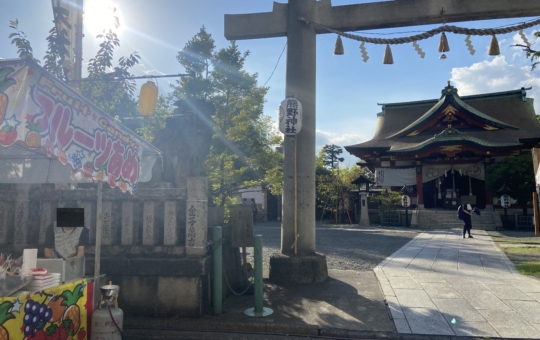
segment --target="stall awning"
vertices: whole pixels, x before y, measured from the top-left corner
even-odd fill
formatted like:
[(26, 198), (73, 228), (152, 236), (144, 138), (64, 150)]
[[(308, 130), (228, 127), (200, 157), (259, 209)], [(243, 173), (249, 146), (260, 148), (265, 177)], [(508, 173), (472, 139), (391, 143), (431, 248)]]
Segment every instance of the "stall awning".
[(0, 61), (0, 183), (76, 183), (98, 180), (104, 182), (125, 192), (135, 193), (138, 183), (151, 180), (151, 170), (155, 162), (162, 155), (159, 150), (92, 104), (82, 96), (47, 72), (34, 62), (18, 59)]

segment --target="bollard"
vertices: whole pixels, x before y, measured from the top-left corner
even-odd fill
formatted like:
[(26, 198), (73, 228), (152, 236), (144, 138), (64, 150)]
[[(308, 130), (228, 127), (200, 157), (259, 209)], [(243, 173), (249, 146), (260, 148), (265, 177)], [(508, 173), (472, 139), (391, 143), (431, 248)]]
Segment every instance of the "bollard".
[(213, 304), (214, 314), (222, 314), (222, 248), (222, 228), (219, 226), (215, 226), (213, 230), (213, 273), (214, 277), (213, 294)]
[(262, 235), (255, 235), (254, 238), (254, 289), (255, 307), (247, 309), (244, 313), (249, 316), (257, 317), (261, 317), (271, 315), (273, 312), (273, 310), (269, 308), (263, 307), (263, 278), (262, 245)]
[(263, 297), (262, 262), (262, 235), (255, 235), (254, 238), (254, 283), (255, 313), (261, 313), (263, 310)]

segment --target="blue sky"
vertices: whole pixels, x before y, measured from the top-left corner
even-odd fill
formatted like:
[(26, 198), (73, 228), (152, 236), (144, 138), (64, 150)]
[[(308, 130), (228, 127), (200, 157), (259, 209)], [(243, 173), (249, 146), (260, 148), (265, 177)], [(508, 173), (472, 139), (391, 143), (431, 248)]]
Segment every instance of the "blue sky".
[[(437, 50), (439, 36), (418, 42), (426, 55), (422, 60), (410, 44), (392, 46), (394, 65), (382, 65), (384, 45), (366, 44), (369, 60), (364, 64), (360, 55), (358, 42), (343, 38), (345, 55), (336, 57), (332, 54), (336, 36), (332, 34), (320, 34), (317, 39), (317, 150), (326, 144), (349, 145), (370, 140), (375, 131), (376, 115), (381, 110), (377, 103), (402, 102), (437, 98), (449, 79), (458, 89), (460, 95), (467, 95), (510, 90), (532, 86), (527, 96), (540, 98), (540, 70), (530, 71), (530, 63), (519, 49), (509, 45), (522, 42), (516, 32), (498, 36), (501, 52), (497, 58), (486, 55), (490, 37), (471, 37), (476, 54), (472, 56), (466, 48), (463, 35), (448, 34), (450, 49), (447, 60), (440, 60)], [(198, 1), (178, 0), (117, 0), (112, 2), (117, 8), (121, 23), (119, 35), (121, 46), (117, 51), (116, 59), (137, 50), (141, 56), (141, 63), (132, 71), (137, 75), (176, 74), (184, 71), (176, 60), (176, 54), (203, 24), (215, 40), (218, 48), (225, 47), (228, 43), (224, 36), (224, 14), (271, 12), (273, 0), (202, 0)], [(46, 0), (17, 0), (4, 3), (0, 12), (0, 58), (16, 58), (16, 49), (9, 41), (9, 20), (18, 19), (20, 28), (26, 33), (33, 46), (35, 58), (42, 60), (46, 50), (45, 38), (53, 24), (51, 1)], [(266, 97), (265, 114), (276, 120), (279, 103), (284, 99), (286, 54), (282, 56), (272, 77), (270, 77), (286, 42), (285, 37), (237, 41), (241, 51), (251, 51), (245, 65), (247, 71), (259, 74), (259, 84), (271, 87)], [(407, 36), (434, 28), (439, 25), (427, 25), (355, 33), (375, 37), (392, 37)], [(96, 31), (90, 30), (103, 15), (85, 18), (84, 58), (88, 60), (95, 55), (99, 42), (95, 39)], [(500, 20), (454, 23), (458, 26), (473, 28), (491, 28), (520, 23), (532, 18), (515, 18)], [(161, 94), (168, 92), (171, 79), (163, 78), (158, 83)], [(364, 0), (331, 0), (334, 6), (368, 2)], [(535, 42), (532, 32), (540, 27), (534, 27), (524, 31), (531, 42)], [(345, 151), (346, 162), (353, 165), (356, 159)], [(85, 0), (85, 6), (90, 6), (103, 0)], [(537, 102), (536, 112), (540, 112)]]

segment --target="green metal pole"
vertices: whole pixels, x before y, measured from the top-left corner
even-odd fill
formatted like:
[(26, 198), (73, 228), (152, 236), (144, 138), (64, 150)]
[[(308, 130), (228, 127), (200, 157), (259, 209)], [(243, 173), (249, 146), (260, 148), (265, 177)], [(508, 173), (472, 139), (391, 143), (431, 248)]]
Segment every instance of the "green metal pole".
[(263, 313), (263, 285), (262, 270), (263, 272), (262, 263), (262, 235), (255, 235), (254, 238), (254, 286), (255, 308), (254, 313)]
[(267, 307), (263, 307), (263, 278), (262, 249), (262, 235), (255, 235), (254, 238), (254, 289), (255, 307), (249, 308), (244, 311), (245, 314), (252, 317), (262, 317), (267, 316), (273, 314), (273, 310)]
[[(222, 228), (219, 226), (215, 226), (213, 230), (213, 243), (214, 247), (213, 254), (213, 273), (214, 277), (213, 284), (213, 304), (214, 314), (222, 314)], [(262, 305), (262, 299), (261, 302)]]

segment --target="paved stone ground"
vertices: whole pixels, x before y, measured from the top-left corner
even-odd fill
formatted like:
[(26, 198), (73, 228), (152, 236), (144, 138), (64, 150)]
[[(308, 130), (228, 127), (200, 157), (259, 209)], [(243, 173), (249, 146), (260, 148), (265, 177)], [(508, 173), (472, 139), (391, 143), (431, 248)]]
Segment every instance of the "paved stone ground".
[(484, 231), (476, 231), (473, 239), (461, 239), (461, 230), (439, 230), (422, 233), (379, 265), (375, 270), (392, 314), (396, 328), (401, 333), (520, 338), (540, 338), (540, 281), (520, 274), (506, 256), (494, 243), (491, 237)]
[[(322, 283), (292, 288), (285, 288), (273, 285), (265, 279), (264, 304), (274, 310), (273, 314), (265, 318), (252, 318), (245, 316), (244, 309), (253, 306), (253, 295), (232, 296), (225, 301), (223, 314), (206, 316), (200, 319), (147, 319), (128, 318), (124, 320), (128, 339), (173, 339), (177, 338), (196, 339), (249, 339), (254, 338), (271, 339), (292, 334), (307, 337), (414, 340), (421, 339), (446, 340), (451, 336), (476, 336), (468, 339), (485, 339), (489, 337), (518, 338), (540, 338), (540, 281), (520, 275), (485, 231), (476, 231), (474, 239), (462, 239), (460, 230), (423, 231), (399, 228), (324, 225), (319, 223), (317, 227), (317, 250), (327, 255), (330, 278)], [(279, 251), (280, 239), (280, 223), (256, 224), (255, 233), (263, 236), (265, 270), (263, 275), (268, 278), (268, 259), (273, 252)]]
[[(379, 227), (361, 227), (357, 225), (338, 225), (323, 223), (318, 221), (316, 232), (316, 246), (317, 252), (327, 255), (328, 269), (363, 271), (371, 271), (395, 251), (422, 232), (403, 228)], [(280, 251), (281, 235), (280, 222), (267, 222), (255, 224), (254, 234), (259, 234), (263, 236), (263, 264), (266, 268), (269, 264), (269, 259), (272, 254)], [(249, 262), (252, 261), (253, 248), (247, 248)]]

